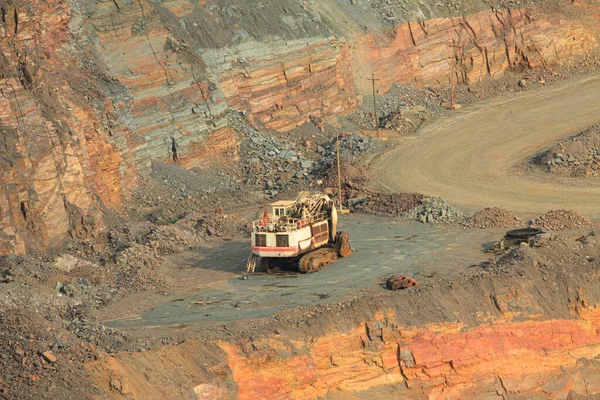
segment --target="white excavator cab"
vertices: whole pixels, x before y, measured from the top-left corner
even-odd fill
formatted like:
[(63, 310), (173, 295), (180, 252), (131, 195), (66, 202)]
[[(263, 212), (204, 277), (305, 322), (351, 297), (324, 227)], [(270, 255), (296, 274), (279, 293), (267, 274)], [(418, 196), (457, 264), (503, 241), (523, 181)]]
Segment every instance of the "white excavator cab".
[(292, 207), (296, 201), (286, 200), (281, 200), (283, 201), (278, 201), (270, 204), (271, 210), (271, 214), (276, 222), (278, 220), (282, 217), (286, 216), (290, 216)]

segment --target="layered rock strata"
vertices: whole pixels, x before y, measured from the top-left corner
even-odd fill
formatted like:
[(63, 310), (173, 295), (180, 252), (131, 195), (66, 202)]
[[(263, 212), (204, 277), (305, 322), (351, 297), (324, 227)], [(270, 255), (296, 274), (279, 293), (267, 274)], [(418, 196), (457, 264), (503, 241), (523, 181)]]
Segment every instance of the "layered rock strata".
[[(387, 387), (403, 398), (566, 398), (570, 395), (593, 396), (600, 394), (600, 382), (597, 358), (600, 354), (600, 292), (597, 287), (599, 277), (597, 260), (585, 261), (585, 254), (597, 254), (595, 240), (579, 246), (577, 257), (558, 259), (548, 258), (562, 250), (558, 246), (541, 253), (525, 248), (504, 257), (504, 267), (489, 273), (481, 269), (456, 278), (423, 285), (405, 292), (364, 297), (347, 303), (322, 306), (319, 311), (304, 309), (302, 315), (313, 315), (293, 320), (283, 313), (272, 320), (272, 324), (257, 332), (236, 331), (234, 325), (223, 330), (230, 333), (222, 338), (203, 342), (191, 340), (179, 345), (141, 353), (125, 353), (90, 364), (88, 369), (101, 387), (116, 398), (123, 394), (148, 398), (174, 397), (255, 399), (260, 398), (300, 399), (368, 397)], [(119, 382), (123, 390), (117, 393), (109, 388), (110, 381)]]
[[(561, 4), (550, 12), (542, 6), (513, 10), (488, 10), (481, 3), (477, 13), (464, 17), (433, 18), (419, 22), (381, 23), (375, 3), (346, 5), (331, 1), (308, 2), (264, 0), (258, 3), (175, 0), (159, 2), (146, 0), (76, 1), (56, 0), (40, 1), (2, 0), (0, 24), (0, 127), (3, 139), (0, 150), (0, 254), (19, 253), (46, 248), (69, 237), (87, 237), (102, 229), (100, 203), (118, 208), (136, 185), (136, 175), (149, 171), (151, 161), (172, 161), (189, 168), (237, 157), (238, 141), (225, 116), (229, 107), (244, 113), (251, 121), (285, 133), (314, 117), (343, 114), (357, 107), (361, 97), (371, 92), (369, 77), (375, 72), (381, 93), (397, 82), (421, 86), (447, 87), (451, 73), (460, 82), (473, 83), (487, 76), (497, 76), (507, 69), (554, 65), (595, 49), (599, 32), (597, 4)], [(404, 17), (433, 14), (411, 6)]]

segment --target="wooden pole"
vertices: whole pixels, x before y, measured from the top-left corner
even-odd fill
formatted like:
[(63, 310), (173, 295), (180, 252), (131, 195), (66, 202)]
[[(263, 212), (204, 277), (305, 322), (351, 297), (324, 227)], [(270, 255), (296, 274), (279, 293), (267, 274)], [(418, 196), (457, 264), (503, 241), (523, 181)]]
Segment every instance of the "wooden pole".
[(375, 82), (379, 80), (380, 79), (375, 79), (375, 75), (376, 74), (372, 73), (372, 79), (367, 79), (372, 81), (373, 100), (374, 108), (374, 122), (377, 135), (377, 138), (380, 138), (377, 109), (376, 97), (376, 93)]
[(268, 218), (267, 205), (266, 186), (266, 178), (265, 176), (263, 183), (263, 220), (265, 223), (266, 225)]
[(340, 162), (339, 141), (339, 132), (337, 132), (336, 135), (336, 151), (337, 159), (338, 191), (338, 198), (340, 209), (343, 209), (342, 203), (341, 184), (341, 171)]
[(456, 60), (452, 60), (451, 69), (450, 81), (451, 89), (451, 102), (450, 104), (453, 109), (455, 105), (454, 90), (454, 79), (455, 66), (454, 61)]

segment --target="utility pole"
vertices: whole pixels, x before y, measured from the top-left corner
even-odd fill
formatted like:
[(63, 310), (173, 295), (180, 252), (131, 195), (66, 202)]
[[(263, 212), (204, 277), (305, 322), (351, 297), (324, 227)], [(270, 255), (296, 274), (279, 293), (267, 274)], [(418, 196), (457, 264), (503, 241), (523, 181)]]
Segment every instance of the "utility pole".
[(444, 109), (456, 110), (460, 109), (461, 105), (455, 103), (455, 84), (454, 79), (456, 71), (456, 67), (457, 51), (458, 46), (453, 42), (449, 45), (453, 50), (453, 56), (451, 60), (450, 71), (450, 78), (449, 76), (450, 84), (450, 105), (443, 105)]
[(336, 146), (337, 164), (338, 186), (338, 198), (340, 209), (344, 208), (343, 207), (342, 203), (341, 184), (341, 173), (340, 162), (339, 141), (339, 132), (336, 132)]
[(454, 88), (454, 82), (455, 64), (453, 61), (452, 64), (450, 79), (451, 93), (450, 107), (453, 108), (455, 107)]
[(374, 111), (374, 122), (377, 135), (377, 138), (381, 137), (380, 136), (379, 132), (378, 117), (377, 111), (376, 96), (376, 91), (375, 82), (380, 80), (379, 79), (375, 79), (375, 75), (376, 74), (372, 73), (372, 78), (367, 80), (373, 81), (372, 82), (373, 97)]

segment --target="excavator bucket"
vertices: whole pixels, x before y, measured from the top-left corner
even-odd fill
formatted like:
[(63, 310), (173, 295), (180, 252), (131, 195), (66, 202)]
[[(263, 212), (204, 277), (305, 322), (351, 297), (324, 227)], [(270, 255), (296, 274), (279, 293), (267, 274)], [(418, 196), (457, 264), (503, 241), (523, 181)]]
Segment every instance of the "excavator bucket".
[(348, 234), (345, 232), (340, 232), (336, 235), (335, 248), (337, 254), (341, 257), (346, 257), (352, 254), (353, 252), (349, 244)]

